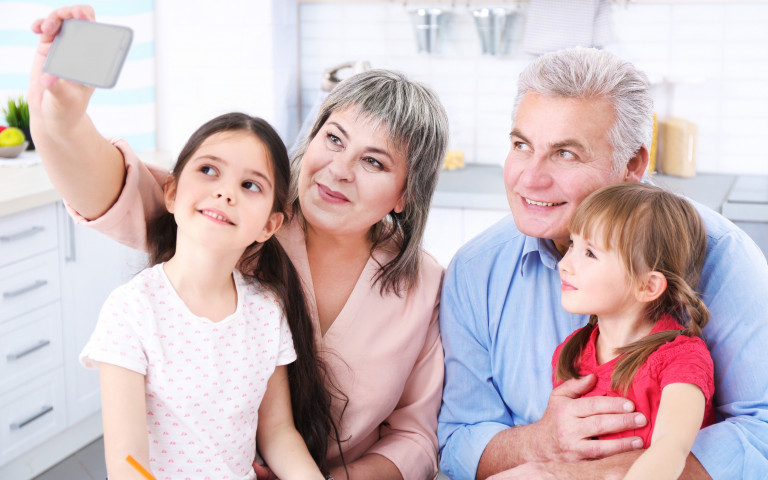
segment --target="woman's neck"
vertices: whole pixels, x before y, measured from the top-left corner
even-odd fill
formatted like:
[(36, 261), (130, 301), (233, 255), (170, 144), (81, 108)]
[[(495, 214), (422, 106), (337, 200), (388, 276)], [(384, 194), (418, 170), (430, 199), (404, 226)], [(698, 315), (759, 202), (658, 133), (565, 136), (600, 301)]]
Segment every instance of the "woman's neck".
[(341, 235), (337, 235), (318, 230), (307, 224), (305, 231), (305, 240), (309, 257), (315, 256), (311, 252), (322, 252), (322, 256), (366, 257), (368, 257), (372, 246), (367, 234)]
[(164, 266), (165, 273), (178, 295), (192, 313), (198, 316), (207, 318), (213, 321), (220, 321), (235, 312), (237, 304), (237, 295), (232, 273), (243, 252), (223, 252), (213, 251), (208, 248), (178, 239), (175, 254)]
[(630, 311), (618, 316), (602, 316), (598, 318), (598, 333), (596, 343), (596, 355), (598, 364), (602, 364), (610, 361), (619, 355), (617, 349), (639, 340), (650, 333), (653, 327), (653, 323), (644, 316), (642, 311)]

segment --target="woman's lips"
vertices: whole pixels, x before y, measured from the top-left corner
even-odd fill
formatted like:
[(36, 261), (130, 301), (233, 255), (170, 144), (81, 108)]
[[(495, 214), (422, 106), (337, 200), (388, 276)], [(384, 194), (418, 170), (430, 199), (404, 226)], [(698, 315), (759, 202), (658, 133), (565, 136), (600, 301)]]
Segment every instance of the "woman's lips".
[(576, 290), (576, 288), (568, 282), (561, 280), (561, 290), (563, 291), (567, 291)]
[(346, 196), (339, 192), (332, 190), (326, 186), (318, 183), (317, 185), (319, 194), (322, 199), (330, 203), (335, 203), (339, 204), (343, 203), (347, 203), (350, 201)]

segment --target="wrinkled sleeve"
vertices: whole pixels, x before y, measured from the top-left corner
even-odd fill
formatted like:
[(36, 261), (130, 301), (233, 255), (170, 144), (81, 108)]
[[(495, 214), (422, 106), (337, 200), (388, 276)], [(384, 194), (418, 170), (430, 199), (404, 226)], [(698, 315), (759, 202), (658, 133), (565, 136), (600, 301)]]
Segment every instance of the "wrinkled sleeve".
[(404, 480), (414, 480), (433, 479), (437, 474), (437, 417), (440, 405), (443, 382), (444, 360), (438, 321), (439, 303), (439, 283), (424, 345), (407, 381), (401, 397), (396, 408), (388, 417), (380, 432), (381, 438), (366, 452), (383, 455), (397, 466)]
[(160, 167), (143, 163), (133, 151), (126, 141), (121, 139), (109, 139), (122, 152), (125, 162), (126, 174), (124, 186), (115, 204), (99, 218), (89, 221), (67, 205), (67, 209), (77, 224), (85, 225), (129, 247), (139, 250), (146, 251), (146, 223), (165, 211), (162, 189), (164, 181), (168, 174), (167, 170)]
[(704, 329), (703, 334), (711, 353), (715, 369), (715, 407), (719, 422), (700, 431), (692, 450), (694, 454), (714, 479), (764, 479), (768, 468), (768, 370), (766, 366), (766, 353), (768, 349), (768, 267), (765, 258), (754, 243), (743, 232), (734, 229), (719, 238), (709, 238), (710, 246), (700, 286), (703, 291), (703, 297), (710, 310), (710, 321)]
[[(445, 354), (446, 378), (438, 427), (441, 470), (451, 478), (460, 479), (474, 478), (482, 454), (490, 440), (497, 434), (513, 425), (513, 419), (493, 381), (491, 362), (489, 325), (484, 299), (480, 298), (477, 287), (467, 283), (468, 275), (463, 271), (461, 258), (455, 258), (447, 270), (443, 286), (440, 315), (440, 324)], [(475, 282), (484, 280), (476, 277)]]

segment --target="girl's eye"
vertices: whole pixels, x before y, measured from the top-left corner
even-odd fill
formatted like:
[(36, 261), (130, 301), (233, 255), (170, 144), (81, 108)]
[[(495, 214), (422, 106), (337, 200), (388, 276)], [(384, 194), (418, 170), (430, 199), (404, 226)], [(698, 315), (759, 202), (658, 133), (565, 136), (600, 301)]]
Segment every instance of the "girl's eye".
[(597, 258), (594, 254), (590, 249), (587, 249), (585, 252), (586, 256), (589, 258)]
[(256, 183), (248, 181), (242, 183), (242, 187), (246, 189), (247, 190), (258, 192), (262, 191), (262, 190), (261, 186)]
[(207, 165), (203, 165), (200, 169), (201, 172), (206, 175), (211, 175), (211, 176), (216, 174), (216, 170), (212, 167)]

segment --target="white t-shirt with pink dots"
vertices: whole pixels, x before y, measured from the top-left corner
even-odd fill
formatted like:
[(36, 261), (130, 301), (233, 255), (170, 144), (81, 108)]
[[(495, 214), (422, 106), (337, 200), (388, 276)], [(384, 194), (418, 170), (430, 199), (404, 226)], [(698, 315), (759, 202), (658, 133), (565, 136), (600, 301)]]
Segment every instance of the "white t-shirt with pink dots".
[(145, 375), (147, 423), (150, 446), (150, 468), (159, 480), (184, 479), (251, 480), (255, 478), (252, 465), (255, 456), (258, 409), (270, 377), (277, 365), (283, 365), (296, 360), (291, 334), (280, 305), (272, 293), (259, 284), (246, 282), (238, 271), (233, 272), (237, 291), (237, 308), (233, 314), (218, 322), (194, 315), (177, 295), (160, 264), (143, 271), (129, 282), (112, 292), (102, 309), (96, 328), (80, 356), (81, 363), (89, 368), (97, 368), (99, 362), (113, 364)]

